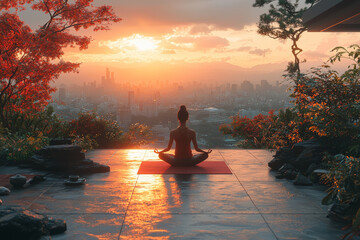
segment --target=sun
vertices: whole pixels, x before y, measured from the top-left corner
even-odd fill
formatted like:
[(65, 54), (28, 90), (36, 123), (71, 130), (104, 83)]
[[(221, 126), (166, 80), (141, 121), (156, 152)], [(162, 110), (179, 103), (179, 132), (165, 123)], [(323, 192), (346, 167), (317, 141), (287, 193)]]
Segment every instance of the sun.
[(129, 46), (136, 48), (136, 50), (141, 51), (149, 51), (157, 49), (159, 41), (156, 40), (152, 37), (147, 37), (140, 34), (135, 34), (131, 36), (123, 39), (124, 43)]

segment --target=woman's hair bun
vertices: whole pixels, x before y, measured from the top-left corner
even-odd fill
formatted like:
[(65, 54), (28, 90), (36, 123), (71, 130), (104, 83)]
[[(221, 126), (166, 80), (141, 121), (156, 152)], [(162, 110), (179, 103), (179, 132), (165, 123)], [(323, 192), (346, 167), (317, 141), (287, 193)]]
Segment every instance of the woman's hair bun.
[(181, 105), (180, 107), (180, 111), (186, 111), (187, 110), (185, 105)]
[(182, 122), (186, 122), (184, 121), (188, 120), (189, 116), (189, 114), (185, 106), (186, 105), (181, 105), (179, 110), (178, 113), (178, 119)]

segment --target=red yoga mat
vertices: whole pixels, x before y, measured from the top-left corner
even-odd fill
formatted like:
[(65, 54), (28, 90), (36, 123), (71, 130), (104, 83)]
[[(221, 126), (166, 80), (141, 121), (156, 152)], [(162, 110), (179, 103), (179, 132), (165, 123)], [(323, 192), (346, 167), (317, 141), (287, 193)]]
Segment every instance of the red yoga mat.
[(224, 161), (205, 161), (195, 166), (185, 167), (176, 167), (172, 166), (165, 162), (161, 161), (143, 161), (141, 164), (137, 174), (232, 174), (231, 170), (228, 167)]

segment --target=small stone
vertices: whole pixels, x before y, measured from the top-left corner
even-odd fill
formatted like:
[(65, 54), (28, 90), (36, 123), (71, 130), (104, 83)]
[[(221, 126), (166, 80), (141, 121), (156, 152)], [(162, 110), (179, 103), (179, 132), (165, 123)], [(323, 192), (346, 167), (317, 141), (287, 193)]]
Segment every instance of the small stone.
[(47, 221), (46, 227), (50, 233), (50, 235), (52, 235), (62, 233), (66, 231), (67, 230), (67, 226), (65, 221), (61, 219), (57, 219), (49, 218), (48, 223)]
[(295, 179), (294, 184), (294, 185), (303, 186), (310, 186), (314, 184), (305, 176), (300, 173), (299, 172)]
[(46, 180), (46, 179), (45, 177), (40, 175), (37, 175), (33, 177), (29, 182), (31, 184), (36, 184)]
[(26, 183), (27, 179), (25, 176), (18, 174), (17, 175), (10, 177), (10, 183), (15, 187), (19, 188), (21, 187)]
[(268, 165), (271, 169), (275, 170), (279, 170), (285, 162), (285, 161), (282, 160), (278, 158), (275, 158), (269, 162)]
[(11, 191), (7, 188), (2, 186), (0, 188), (0, 196), (2, 196), (9, 195)]
[(49, 218), (44, 215), (28, 210), (24, 208), (12, 207), (0, 207), (0, 233), (1, 239), (24, 239), (28, 240), (49, 239), (49, 234), (57, 234), (66, 231), (66, 225), (65, 221), (59, 219), (55, 219)]

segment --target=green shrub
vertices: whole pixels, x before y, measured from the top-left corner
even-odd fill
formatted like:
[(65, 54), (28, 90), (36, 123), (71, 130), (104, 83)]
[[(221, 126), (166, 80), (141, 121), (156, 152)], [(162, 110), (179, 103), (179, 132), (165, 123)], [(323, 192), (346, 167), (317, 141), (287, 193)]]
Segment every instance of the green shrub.
[(238, 146), (244, 148), (272, 148), (289, 147), (302, 140), (299, 136), (297, 128), (297, 114), (291, 109), (286, 109), (284, 110), (280, 110), (278, 114), (274, 114), (274, 112), (270, 110), (269, 115), (264, 115), (260, 114), (251, 119), (251, 118), (236, 116), (232, 116), (232, 123), (223, 125), (220, 126), (220, 130), (223, 134), (231, 136), (239, 140)]
[(48, 144), (48, 138), (43, 136), (43, 134), (41, 133), (37, 135), (24, 135), (14, 134), (7, 132), (3, 132), (0, 136), (0, 159), (4, 162), (12, 163), (12, 164), (21, 162), (25, 161), (33, 155), (37, 151)]
[[(103, 116), (100, 116), (93, 112), (89, 112), (85, 113), (81, 113), (77, 119), (73, 120), (69, 123), (69, 128), (70, 136), (79, 139), (89, 139), (94, 140), (99, 148), (112, 148), (117, 147), (123, 144), (123, 132), (119, 125), (118, 125), (116, 121), (110, 120)], [(96, 145), (91, 145), (94, 147)]]
[(355, 235), (360, 233), (360, 158), (348, 157), (339, 154), (333, 157), (329, 156), (327, 157), (330, 168), (330, 173), (326, 176), (326, 180), (331, 183), (328, 195), (323, 199), (322, 203), (326, 205), (336, 202), (342, 204), (349, 204), (350, 207), (348, 209), (345, 213), (345, 218), (352, 221), (351, 232), (345, 235), (344, 238), (349, 237), (350, 240), (351, 235)]

